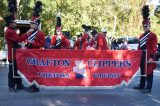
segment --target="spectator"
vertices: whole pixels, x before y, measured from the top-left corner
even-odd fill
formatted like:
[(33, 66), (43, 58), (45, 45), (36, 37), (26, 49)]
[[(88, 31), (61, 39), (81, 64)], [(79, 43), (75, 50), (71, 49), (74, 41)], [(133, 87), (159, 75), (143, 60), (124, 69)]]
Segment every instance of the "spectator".
[(45, 41), (46, 39), (45, 49), (49, 49), (51, 44), (51, 39), (49, 34), (47, 37), (46, 35)]
[(128, 44), (128, 43), (127, 39), (123, 39), (123, 43), (121, 45), (120, 49), (123, 50), (131, 50), (131, 48)]

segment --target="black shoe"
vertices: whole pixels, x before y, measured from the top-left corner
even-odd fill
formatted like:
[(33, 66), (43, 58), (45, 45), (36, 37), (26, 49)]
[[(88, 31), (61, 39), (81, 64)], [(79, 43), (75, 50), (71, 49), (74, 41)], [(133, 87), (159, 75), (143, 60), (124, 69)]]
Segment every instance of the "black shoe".
[(21, 84), (19, 85), (17, 85), (17, 90), (22, 90), (26, 88)]
[(144, 89), (144, 87), (136, 86), (135, 85), (134, 89), (140, 90)]
[(39, 88), (28, 88), (27, 91), (30, 92), (39, 92)]
[(151, 93), (151, 89), (145, 89), (141, 91), (143, 92), (141, 93)]
[(9, 92), (17, 93), (17, 90), (13, 88), (9, 88)]
[(33, 85), (31, 86), (25, 90), (29, 91), (27, 92), (39, 92), (39, 88), (35, 85)]

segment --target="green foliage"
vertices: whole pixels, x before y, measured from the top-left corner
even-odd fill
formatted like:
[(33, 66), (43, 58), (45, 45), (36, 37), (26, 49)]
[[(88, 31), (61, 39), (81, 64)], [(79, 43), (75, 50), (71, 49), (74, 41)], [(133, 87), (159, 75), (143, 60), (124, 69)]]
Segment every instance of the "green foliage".
[(17, 18), (20, 19), (26, 20), (31, 19), (31, 15), (32, 17), (34, 3), (32, 2), (30, 1), (32, 0), (19, 0), (19, 3), (18, 8), (19, 6), (18, 11)]
[(3, 18), (7, 13), (7, 7), (6, 9), (7, 1), (5, 0), (1, 0), (0, 3), (0, 38), (3, 37), (4, 37), (4, 30), (3, 30), (5, 26), (5, 22), (4, 22)]
[[(70, 31), (73, 37), (77, 32), (82, 32), (81, 24), (85, 24), (95, 26), (100, 31), (101, 28), (106, 27), (108, 32), (111, 32), (113, 37), (120, 36), (130, 35), (131, 36), (136, 36), (138, 37), (143, 31), (141, 27), (142, 18), (141, 13), (141, 9), (144, 4), (147, 0), (42, 0), (43, 6), (43, 10), (41, 15), (42, 29), (45, 33), (46, 35), (49, 34), (51, 35), (54, 34), (56, 17), (55, 15), (57, 12), (61, 12), (62, 20), (62, 29), (66, 31)], [(31, 19), (31, 18), (33, 11), (34, 4), (36, 0), (16, 0), (19, 2), (18, 9), (18, 18), (21, 19), (27, 19), (27, 20)], [(154, 16), (151, 16), (152, 24), (152, 31), (156, 33), (158, 35), (160, 34), (160, 30), (158, 30), (160, 24), (158, 24), (159, 20), (159, 18)], [(1, 0), (0, 3), (0, 16), (2, 17), (6, 15), (7, 13), (7, 4), (6, 0)], [(153, 8), (151, 8), (151, 12), (153, 12)]]

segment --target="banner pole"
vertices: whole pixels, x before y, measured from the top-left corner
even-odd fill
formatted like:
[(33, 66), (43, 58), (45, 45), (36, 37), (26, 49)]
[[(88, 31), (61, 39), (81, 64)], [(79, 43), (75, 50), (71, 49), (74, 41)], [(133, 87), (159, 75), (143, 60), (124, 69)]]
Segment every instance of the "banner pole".
[(147, 61), (147, 63), (153, 63), (160, 64), (160, 61)]
[(146, 56), (145, 61), (145, 76), (147, 76), (147, 61), (148, 63), (147, 58), (147, 50), (144, 51), (146, 52), (145, 56), (146, 54), (145, 58)]
[(12, 47), (12, 66), (13, 74), (13, 78), (22, 78), (20, 76), (16, 76), (14, 72), (15, 72), (14, 68), (15, 70), (14, 65), (14, 52), (13, 54), (14, 50)]
[(15, 74), (14, 73), (14, 60), (13, 55), (14, 57), (13, 52), (14, 51), (12, 47), (12, 65), (13, 77), (13, 79)]
[(147, 62), (148, 64), (147, 57), (147, 50), (143, 50), (142, 53), (143, 55), (143, 51), (146, 52), (145, 56), (146, 54), (145, 59), (145, 74), (143, 75), (134, 75), (137, 77), (141, 77), (142, 76), (146, 77), (147, 75), (147, 70), (146, 72), (147, 68)]

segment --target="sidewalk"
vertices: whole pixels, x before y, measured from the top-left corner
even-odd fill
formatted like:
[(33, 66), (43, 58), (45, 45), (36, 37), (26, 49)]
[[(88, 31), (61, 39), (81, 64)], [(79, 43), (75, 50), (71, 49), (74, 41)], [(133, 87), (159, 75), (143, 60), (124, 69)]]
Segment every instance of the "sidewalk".
[(0, 106), (160, 106), (160, 64), (157, 69), (154, 72), (154, 80), (152, 92), (151, 94), (143, 94), (142, 92), (133, 89), (133, 86), (138, 84), (139, 82), (139, 77), (135, 77), (128, 87), (124, 86), (122, 88), (110, 89), (49, 89), (51, 90), (45, 89), (41, 89), (40, 92), (36, 93), (31, 93), (24, 91), (20, 91), (17, 93), (11, 93), (8, 91), (7, 80), (8, 67), (4, 66), (5, 67), (0, 66)]

